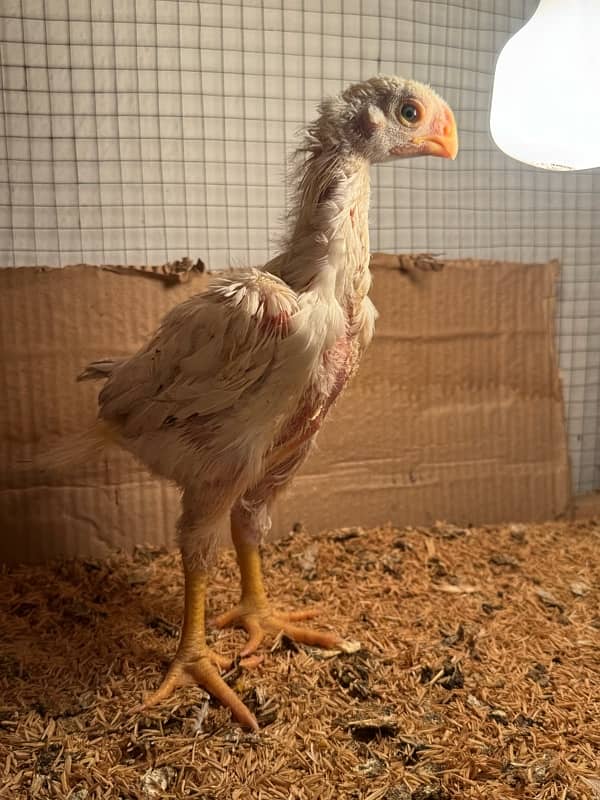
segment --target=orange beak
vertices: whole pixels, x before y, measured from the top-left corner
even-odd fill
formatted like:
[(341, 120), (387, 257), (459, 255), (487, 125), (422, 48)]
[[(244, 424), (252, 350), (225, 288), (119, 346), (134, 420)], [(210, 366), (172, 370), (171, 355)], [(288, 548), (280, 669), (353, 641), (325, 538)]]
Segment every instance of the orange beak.
[(454, 160), (458, 152), (458, 135), (455, 120), (452, 111), (447, 107), (445, 111), (442, 130), (439, 134), (435, 133), (424, 137), (420, 137), (414, 140), (414, 143), (421, 146), (420, 153), (427, 155), (437, 156)]

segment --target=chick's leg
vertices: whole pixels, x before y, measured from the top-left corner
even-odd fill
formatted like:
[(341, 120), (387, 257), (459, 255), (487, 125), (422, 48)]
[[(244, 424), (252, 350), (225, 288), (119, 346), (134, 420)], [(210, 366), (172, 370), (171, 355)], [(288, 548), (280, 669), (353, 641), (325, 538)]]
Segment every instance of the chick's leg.
[(236, 551), (241, 578), (241, 598), (239, 604), (230, 611), (218, 617), (215, 623), (220, 627), (232, 625), (244, 628), (250, 637), (240, 654), (243, 658), (256, 651), (266, 634), (277, 634), (282, 631), (294, 641), (324, 648), (343, 647), (344, 641), (337, 634), (315, 630), (295, 624), (299, 621), (314, 617), (318, 612), (313, 609), (288, 612), (275, 611), (271, 609), (264, 586), (259, 548), (260, 540), (271, 525), (265, 505), (257, 509), (238, 503), (232, 511), (232, 538)]
[(185, 584), (184, 617), (180, 640), (176, 654), (160, 687), (145, 700), (140, 710), (156, 705), (171, 695), (177, 688), (193, 685), (199, 685), (220, 701), (228, 709), (239, 723), (257, 731), (258, 726), (254, 716), (230, 687), (221, 679), (219, 667), (231, 666), (231, 660), (219, 656), (207, 647), (205, 635), (205, 604), (207, 585), (206, 553), (202, 558), (190, 558), (186, 551), (184, 531), (181, 531)]

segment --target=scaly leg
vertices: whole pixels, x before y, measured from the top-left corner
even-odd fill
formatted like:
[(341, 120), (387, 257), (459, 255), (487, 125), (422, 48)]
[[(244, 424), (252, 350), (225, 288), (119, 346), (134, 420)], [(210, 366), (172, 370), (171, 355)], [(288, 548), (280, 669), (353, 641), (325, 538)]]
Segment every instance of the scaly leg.
[(205, 639), (205, 602), (207, 578), (204, 571), (189, 572), (185, 570), (185, 599), (183, 628), (177, 652), (160, 687), (144, 701), (141, 709), (146, 709), (159, 703), (170, 696), (177, 688), (193, 685), (198, 685), (205, 689), (231, 711), (234, 718), (241, 724), (258, 731), (258, 725), (254, 716), (230, 687), (221, 678), (218, 667), (226, 667), (231, 665), (231, 660), (217, 655), (208, 648)]
[(238, 503), (232, 513), (232, 538), (236, 551), (241, 577), (241, 598), (238, 606), (216, 618), (216, 624), (220, 627), (234, 625), (245, 629), (249, 637), (247, 642), (240, 654), (243, 658), (255, 652), (267, 633), (274, 634), (283, 632), (293, 640), (298, 642), (329, 649), (339, 647), (343, 649), (344, 641), (339, 635), (323, 631), (316, 631), (293, 623), (314, 617), (318, 613), (313, 609), (291, 612), (277, 612), (271, 610), (264, 586), (259, 550), (259, 543), (264, 533), (271, 526), (265, 506), (254, 512)]

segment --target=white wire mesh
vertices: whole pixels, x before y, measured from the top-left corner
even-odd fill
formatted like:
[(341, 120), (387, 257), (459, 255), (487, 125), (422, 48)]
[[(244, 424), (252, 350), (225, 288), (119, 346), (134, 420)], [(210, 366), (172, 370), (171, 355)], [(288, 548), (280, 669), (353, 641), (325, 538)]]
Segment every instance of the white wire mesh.
[[(461, 135), (461, 154), (455, 164), (418, 160), (375, 169), (371, 222), (373, 250), (428, 251), (459, 257), (536, 260), (558, 257), (563, 266), (558, 326), (560, 359), (565, 381), (570, 445), (576, 489), (583, 491), (599, 486), (600, 432), (598, 413), (600, 378), (600, 234), (595, 224), (600, 205), (600, 173), (549, 173), (522, 166), (497, 151), (488, 134), (489, 101), (494, 62), (501, 45), (534, 9), (535, 0), (483, 0), (467, 2), (432, 0), (250, 0), (231, 2), (180, 0), (3, 0), (1, 11), (0, 263), (7, 266), (88, 263), (158, 263), (188, 255), (200, 256), (211, 266), (262, 262), (274, 252), (286, 209), (286, 156), (294, 146), (296, 130), (313, 115), (319, 98), (378, 71), (410, 75), (435, 86), (455, 109)], [(563, 113), (562, 100), (548, 114)]]

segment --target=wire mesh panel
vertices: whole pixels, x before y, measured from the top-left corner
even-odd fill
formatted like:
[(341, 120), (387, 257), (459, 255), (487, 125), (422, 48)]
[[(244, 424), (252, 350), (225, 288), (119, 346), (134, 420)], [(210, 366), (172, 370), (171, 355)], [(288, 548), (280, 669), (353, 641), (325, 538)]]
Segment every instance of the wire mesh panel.
[(461, 136), (461, 152), (455, 164), (416, 160), (374, 170), (371, 227), (373, 249), (530, 261), (558, 257), (563, 265), (559, 319), (559, 349), (564, 378), (575, 483), (580, 492), (598, 486), (600, 450), (598, 407), (600, 380), (600, 234), (595, 223), (600, 207), (599, 173), (548, 173), (518, 164), (497, 151), (488, 134), (489, 101), (495, 56), (508, 37), (535, 8), (535, 0), (483, 0), (467, 2), (428, 0), (254, 0), (218, 2), (188, 0), (3, 0), (1, 24), (0, 264), (8, 266), (76, 263), (158, 263), (188, 255), (202, 257), (211, 267), (262, 262), (276, 251), (286, 211), (286, 158), (296, 141), (296, 131), (314, 115), (318, 100), (378, 71), (408, 75), (431, 83), (454, 107)]

